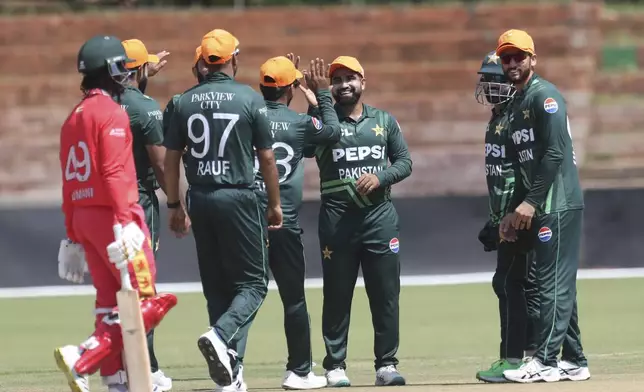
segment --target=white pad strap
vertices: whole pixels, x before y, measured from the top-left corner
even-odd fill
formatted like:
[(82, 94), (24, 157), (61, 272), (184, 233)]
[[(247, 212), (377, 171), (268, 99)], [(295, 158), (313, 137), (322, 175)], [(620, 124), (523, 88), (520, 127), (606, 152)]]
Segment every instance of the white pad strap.
[(121, 370), (118, 371), (118, 372), (112, 375), (108, 376), (102, 377), (102, 381), (104, 385), (108, 386), (110, 385), (119, 384), (123, 385), (127, 383), (127, 375), (125, 371)]
[(96, 308), (93, 312), (94, 315), (108, 314), (113, 312), (113, 308)]

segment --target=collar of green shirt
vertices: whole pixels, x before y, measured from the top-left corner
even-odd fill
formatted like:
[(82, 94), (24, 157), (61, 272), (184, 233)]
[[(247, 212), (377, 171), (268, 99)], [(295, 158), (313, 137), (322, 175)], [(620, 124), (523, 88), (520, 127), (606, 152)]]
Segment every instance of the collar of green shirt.
[(214, 73), (210, 73), (205, 77), (206, 81), (212, 82), (210, 81), (219, 82), (232, 81), (233, 79), (232, 77), (225, 73), (221, 72), (212, 72)]
[[(361, 117), (356, 121), (355, 120), (356, 123), (361, 121), (366, 118), (374, 118), (376, 117), (375, 113), (375, 109), (363, 103), (363, 105), (362, 103), (363, 109)], [(346, 117), (341, 109), (340, 111), (340, 106), (336, 103), (334, 106), (335, 109), (337, 114), (341, 121), (347, 120), (352, 121), (354, 121), (351, 117), (347, 116)]]
[(287, 107), (286, 104), (279, 102), (274, 101), (270, 101), (266, 100), (265, 102), (267, 107), (272, 109), (283, 108)]
[(525, 95), (529, 89), (532, 85), (539, 77), (534, 71), (533, 74), (527, 82), (522, 90), (520, 95)]
[(139, 93), (141, 92), (138, 88), (131, 84), (125, 87), (125, 90), (130, 90), (135, 92), (139, 92)]

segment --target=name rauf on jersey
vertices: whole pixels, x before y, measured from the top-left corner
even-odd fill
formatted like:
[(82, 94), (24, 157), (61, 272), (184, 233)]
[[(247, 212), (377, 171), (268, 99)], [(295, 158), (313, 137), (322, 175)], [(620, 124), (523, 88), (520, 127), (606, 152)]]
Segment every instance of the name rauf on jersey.
[(190, 96), (190, 102), (194, 103), (196, 102), (200, 102), (200, 109), (219, 109), (222, 101), (232, 101), (237, 93), (223, 92), (214, 92), (210, 91), (212, 92), (194, 93)]
[(230, 169), (230, 162), (221, 160), (213, 160), (207, 161), (199, 160), (197, 170), (197, 176), (213, 176), (226, 175)]
[[(366, 160), (381, 160), (386, 158), (386, 146), (374, 145), (372, 146), (364, 146), (341, 148), (336, 148), (332, 149), (332, 157), (334, 162), (344, 161), (347, 162), (360, 162)], [(338, 175), (339, 179), (358, 179), (364, 174), (374, 174), (385, 169), (386, 169), (386, 161), (384, 165), (365, 165), (347, 168), (338, 168)]]

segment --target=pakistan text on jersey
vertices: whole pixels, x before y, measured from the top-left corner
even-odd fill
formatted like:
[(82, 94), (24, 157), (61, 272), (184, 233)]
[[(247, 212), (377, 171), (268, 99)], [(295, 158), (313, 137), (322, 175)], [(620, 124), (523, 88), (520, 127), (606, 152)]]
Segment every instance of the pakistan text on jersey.
[(503, 176), (504, 174), (503, 165), (499, 165), (487, 164), (485, 166), (485, 170), (486, 176)]
[(338, 173), (339, 179), (352, 179), (356, 180), (364, 174), (374, 174), (387, 168), (384, 166), (362, 166), (360, 167), (346, 168), (342, 168), (338, 169)]
[(229, 172), (230, 168), (230, 161), (220, 160), (210, 160), (212, 161), (199, 160), (197, 168), (197, 176), (214, 176), (225, 175)]
[(210, 92), (198, 93), (193, 93), (191, 96), (191, 103), (200, 102), (200, 109), (219, 109), (220, 107), (221, 101), (231, 101), (235, 98), (235, 93), (225, 92), (214, 92)]
[(518, 151), (518, 159), (520, 163), (523, 163), (527, 161), (535, 159), (534, 158), (534, 157), (532, 149), (526, 149)]
[(89, 199), (94, 197), (94, 191), (93, 187), (88, 187), (90, 188), (84, 188), (78, 189), (72, 192), (71, 199), (72, 197), (72, 201), (76, 201), (84, 199)]

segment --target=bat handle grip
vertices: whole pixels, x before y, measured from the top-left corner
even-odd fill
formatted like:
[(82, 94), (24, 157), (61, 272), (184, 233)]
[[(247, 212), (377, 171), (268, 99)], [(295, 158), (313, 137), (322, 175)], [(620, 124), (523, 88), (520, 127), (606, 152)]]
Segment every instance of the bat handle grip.
[[(121, 283), (121, 288), (124, 290), (133, 290), (130, 279), (130, 275), (128, 270), (129, 262), (124, 268), (120, 269)], [(118, 241), (122, 238), (122, 224), (115, 224), (113, 227), (113, 231), (115, 240)]]

